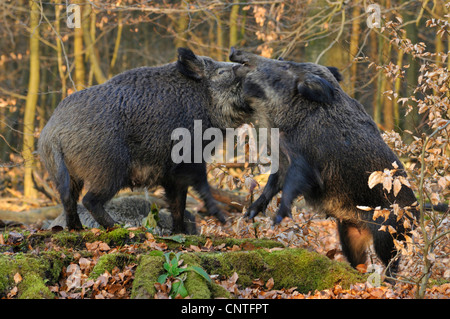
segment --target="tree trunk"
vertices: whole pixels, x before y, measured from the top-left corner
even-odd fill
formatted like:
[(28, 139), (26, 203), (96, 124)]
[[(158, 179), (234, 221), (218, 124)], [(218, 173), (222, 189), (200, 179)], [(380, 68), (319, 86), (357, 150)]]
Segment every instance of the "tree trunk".
[(223, 28), (220, 14), (221, 13), (216, 11), (215, 13), (214, 11), (217, 21), (217, 26), (216, 33), (217, 31), (216, 40), (217, 41), (216, 44), (217, 48), (216, 53), (216, 59), (220, 61), (223, 57)]
[[(174, 41), (175, 47), (177, 48), (182, 47), (186, 47), (187, 43), (187, 38), (186, 29), (188, 28), (189, 22), (189, 17), (188, 13), (182, 13), (178, 19), (178, 20), (175, 27), (176, 31), (176, 37)], [(182, 1), (181, 1), (183, 5), (186, 2)], [(186, 5), (186, 10), (188, 9), (188, 5)]]
[(117, 34), (112, 58), (111, 59), (109, 71), (109, 78), (113, 76), (113, 71), (115, 64), (117, 60), (118, 52), (120, 46), (122, 33), (123, 29), (123, 21), (122, 14), (123, 13), (119, 12), (117, 17), (118, 21)]
[(62, 50), (62, 45), (61, 41), (59, 37), (60, 33), (60, 19), (61, 7), (59, 4), (55, 4), (55, 29), (58, 34), (56, 37), (57, 56), (57, 60), (59, 76), (61, 81), (61, 99), (65, 98), (67, 94), (67, 90), (66, 77), (64, 73), (63, 55)]
[(99, 85), (106, 81), (106, 78), (101, 69), (100, 63), (98, 58), (95, 52), (95, 45), (93, 37), (91, 35), (90, 25), (92, 10), (90, 5), (86, 5), (83, 11), (82, 20), (82, 33), (87, 52), (89, 56), (90, 62), (90, 66), (93, 72), (95, 79)]
[(30, 27), (31, 31), (30, 38), (30, 66), (28, 90), (24, 115), (23, 142), (23, 156), (25, 165), (24, 180), (24, 196), (28, 198), (34, 198), (38, 195), (33, 185), (32, 176), (32, 172), (34, 164), (34, 158), (33, 153), (35, 148), (34, 145), (34, 128), (36, 108), (39, 90), (39, 73), (40, 69), (39, 52), (39, 31), (40, 11), (36, 1), (30, 0)]
[[(350, 41), (350, 58), (355, 59), (359, 49), (360, 25), (360, 20), (359, 18), (361, 9), (358, 3), (360, 1), (355, 0), (353, 9), (352, 14), (352, 31)], [(357, 69), (358, 65), (357, 61), (353, 61), (350, 71), (351, 75), (350, 76), (350, 88), (349, 92), (352, 97), (356, 99), (355, 92), (355, 84), (357, 80)]]
[[(83, 57), (83, 28), (74, 28), (74, 48), (75, 80), (76, 90), (81, 90), (85, 88), (85, 69)], [(80, 4), (82, 0), (77, 0), (73, 2)]]
[(229, 47), (235, 46), (238, 41), (238, 33), (237, 22), (239, 11), (239, 4), (240, 0), (233, 0), (233, 5), (231, 9), (230, 15), (229, 26)]

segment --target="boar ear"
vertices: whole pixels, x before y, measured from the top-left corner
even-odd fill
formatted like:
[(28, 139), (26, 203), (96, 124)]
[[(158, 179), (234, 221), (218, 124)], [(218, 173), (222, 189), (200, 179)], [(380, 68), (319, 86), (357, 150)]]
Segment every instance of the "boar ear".
[(178, 48), (178, 53), (177, 68), (180, 73), (195, 80), (202, 80), (204, 73), (204, 65), (203, 61), (196, 56), (190, 49), (184, 48)]
[(308, 74), (302, 81), (298, 83), (297, 88), (299, 93), (308, 100), (317, 102), (322, 103), (332, 103), (334, 96), (334, 89), (332, 85), (326, 80), (316, 75), (312, 74)]
[(328, 66), (328, 70), (332, 73), (336, 80), (339, 82), (343, 80), (343, 76), (342, 75), (339, 71), (338, 68), (334, 67)]

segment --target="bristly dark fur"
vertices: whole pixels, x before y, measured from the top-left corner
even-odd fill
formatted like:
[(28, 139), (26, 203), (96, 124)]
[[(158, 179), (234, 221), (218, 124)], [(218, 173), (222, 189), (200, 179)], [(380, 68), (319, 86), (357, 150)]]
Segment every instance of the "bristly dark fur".
[[(337, 218), (342, 250), (353, 267), (365, 262), (367, 245), (372, 238), (376, 253), (385, 265), (389, 265), (388, 274), (395, 272), (399, 260), (390, 263), (397, 252), (392, 239), (402, 239), (406, 231), (401, 220), (397, 222), (397, 217), (392, 213), (386, 221), (383, 216), (373, 220), (373, 212), (360, 211), (356, 206), (361, 206), (390, 208), (391, 204), (396, 203), (402, 207), (411, 206), (417, 201), (411, 188), (403, 186), (397, 196), (386, 192), (380, 184), (372, 189), (368, 188), (368, 178), (371, 172), (392, 169), (395, 161), (398, 167), (397, 175), (406, 176), (402, 164), (398, 158), (383, 140), (377, 126), (360, 103), (347, 95), (340, 87), (338, 81), (342, 78), (336, 68), (329, 68), (315, 64), (273, 60), (242, 51), (233, 49), (229, 59), (234, 62), (243, 63), (251, 70), (244, 81), (244, 96), (246, 87), (257, 87), (266, 93), (259, 99), (252, 95), (249, 99), (252, 106), (256, 105), (265, 110), (274, 127), (278, 127), (283, 135), (291, 157), (304, 158), (310, 167), (318, 170), (320, 178), (316, 179), (301, 166), (280, 156), (280, 167), (277, 173), (271, 175), (262, 194), (248, 209), (248, 216), (252, 217), (265, 210), (271, 198), (282, 189), (283, 195), (275, 222), (290, 214), (290, 206), (295, 197), (302, 194), (307, 202), (318, 210)], [(378, 230), (382, 224), (392, 226), (396, 231), (395, 235)], [(313, 187), (314, 180), (323, 182), (323, 187)], [(417, 211), (413, 209), (413, 213), (417, 215)]]
[(197, 56), (189, 49), (180, 49), (177, 62), (157, 67), (143, 67), (123, 72), (104, 83), (72, 94), (61, 102), (41, 133), (38, 145), (39, 154), (60, 194), (70, 229), (81, 229), (82, 225), (77, 214), (76, 204), (84, 185), (89, 189), (82, 201), (98, 223), (106, 227), (113, 226), (114, 221), (105, 211), (103, 205), (123, 188), (164, 186), (174, 221), (174, 232), (183, 232), (183, 216), (185, 208), (187, 188), (193, 186), (205, 202), (206, 209), (224, 223), (224, 218), (212, 197), (206, 177), (206, 163), (187, 163), (175, 164), (171, 158), (172, 143), (171, 134), (175, 128), (186, 128), (193, 133), (194, 120), (202, 120), (202, 128), (215, 127), (223, 129), (242, 125), (249, 117), (247, 113), (252, 110), (242, 99), (241, 77), (236, 76), (237, 64), (214, 61), (210, 58)]

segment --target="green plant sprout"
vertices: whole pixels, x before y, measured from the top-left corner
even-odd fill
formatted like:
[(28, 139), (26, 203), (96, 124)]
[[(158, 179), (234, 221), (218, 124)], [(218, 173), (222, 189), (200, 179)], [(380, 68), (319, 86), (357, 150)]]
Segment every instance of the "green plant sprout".
[(147, 217), (145, 217), (142, 221), (142, 226), (145, 227), (148, 232), (153, 233), (155, 228), (156, 228), (157, 224), (160, 219), (159, 216), (159, 209), (158, 207), (154, 202), (151, 206), (151, 207), (150, 211)]
[[(184, 298), (188, 296), (188, 292), (184, 284), (187, 276), (186, 271), (193, 271), (200, 275), (209, 282), (211, 282), (209, 275), (201, 268), (196, 266), (192, 266), (182, 265), (183, 261), (180, 257), (182, 252), (175, 253), (171, 252), (163, 254), (166, 260), (163, 266), (166, 272), (158, 277), (157, 282), (161, 284), (165, 283), (168, 277), (174, 278), (179, 280), (173, 283), (171, 288), (170, 295), (173, 299), (178, 295)], [(171, 255), (175, 256), (171, 259)]]

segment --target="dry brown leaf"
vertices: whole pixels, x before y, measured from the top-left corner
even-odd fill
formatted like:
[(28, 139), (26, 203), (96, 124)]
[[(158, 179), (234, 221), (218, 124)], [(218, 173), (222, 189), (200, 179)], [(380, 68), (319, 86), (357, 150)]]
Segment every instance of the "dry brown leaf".
[(367, 271), (367, 266), (364, 264), (358, 264), (356, 267), (357, 270), (361, 273), (366, 273)]
[(102, 231), (100, 229), (96, 228), (91, 228), (90, 230), (95, 236), (99, 236), (100, 235)]
[(267, 289), (271, 290), (272, 289), (274, 285), (274, 281), (273, 278), (270, 278), (266, 283), (266, 285), (265, 285)]
[(102, 251), (109, 251), (111, 249), (108, 244), (104, 243), (105, 242), (100, 242), (98, 246), (98, 248)]
[(22, 275), (21, 277), (20, 273), (17, 272), (14, 276), (14, 282), (17, 284), (22, 281)]
[(394, 196), (398, 196), (397, 195), (401, 189), (402, 188), (402, 184), (400, 180), (399, 179), (395, 179), (393, 184)]
[(383, 173), (380, 171), (375, 171), (370, 174), (368, 181), (368, 185), (370, 189), (371, 189), (377, 185), (378, 184), (383, 182)]
[(89, 269), (91, 262), (89, 259), (82, 257), (81, 257), (78, 262), (79, 262), (79, 263), (81, 270), (84, 270)]
[(229, 279), (230, 282), (232, 283), (236, 283), (239, 277), (237, 273), (235, 271), (233, 274)]
[(18, 289), (16, 285), (15, 288), (14, 286), (8, 294), (9, 299), (10, 298), (16, 296), (18, 291)]

